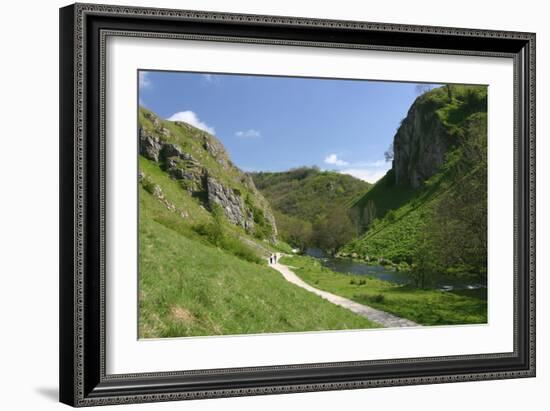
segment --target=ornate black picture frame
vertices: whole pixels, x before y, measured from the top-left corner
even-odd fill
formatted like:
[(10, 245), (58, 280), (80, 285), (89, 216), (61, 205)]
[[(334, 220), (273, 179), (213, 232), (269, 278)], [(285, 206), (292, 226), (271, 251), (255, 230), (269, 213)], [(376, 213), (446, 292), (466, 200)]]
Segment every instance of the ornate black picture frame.
[[(535, 34), (531, 33), (297, 18), (83, 4), (76, 4), (60, 9), (60, 236), (60, 401), (75, 406), (84, 406), (359, 388), (527, 377), (535, 377)], [(105, 372), (105, 225), (105, 39), (109, 36), (131, 36), (157, 38), (212, 40), (227, 42), (287, 45), (513, 58), (514, 67), (514, 352), (444, 357), (357, 361), (341, 363), (300, 364), (208, 370), (174, 370), (169, 372), (110, 375)]]

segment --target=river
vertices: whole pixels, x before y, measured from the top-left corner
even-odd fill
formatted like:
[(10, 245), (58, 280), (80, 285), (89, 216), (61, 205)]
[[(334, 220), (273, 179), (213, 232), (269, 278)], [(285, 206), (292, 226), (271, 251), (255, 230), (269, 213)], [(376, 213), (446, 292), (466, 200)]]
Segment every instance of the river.
[[(382, 280), (400, 284), (410, 284), (412, 281), (407, 273), (396, 271), (393, 267), (378, 265), (373, 265), (347, 258), (336, 258), (325, 254), (322, 250), (315, 248), (308, 248), (304, 254), (318, 259), (322, 265), (334, 271), (346, 274), (365, 275), (371, 276)], [(450, 278), (441, 276), (440, 278), (436, 278), (433, 283), (434, 287), (445, 291), (484, 288), (487, 286), (470, 281), (458, 278)]]

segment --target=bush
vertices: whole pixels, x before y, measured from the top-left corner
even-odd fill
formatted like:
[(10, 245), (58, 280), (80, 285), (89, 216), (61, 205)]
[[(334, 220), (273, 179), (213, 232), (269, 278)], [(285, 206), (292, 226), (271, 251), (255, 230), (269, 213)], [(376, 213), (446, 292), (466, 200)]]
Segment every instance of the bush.
[(262, 264), (266, 262), (259, 257), (249, 248), (236, 239), (228, 238), (224, 247), (227, 251), (229, 251), (236, 256), (247, 261), (258, 264)]
[(155, 189), (156, 185), (153, 182), (149, 177), (145, 176), (140, 181), (142, 186), (145, 190), (146, 191), (151, 194), (154, 194), (156, 190)]
[(222, 225), (216, 222), (205, 224), (200, 224), (193, 226), (193, 230), (202, 237), (209, 243), (230, 253), (244, 260), (255, 263), (260, 264), (265, 261), (256, 255), (250, 248), (245, 245), (237, 238), (229, 236), (225, 233)]
[(395, 269), (400, 272), (405, 272), (410, 271), (410, 265), (405, 261), (400, 261)]
[(395, 210), (389, 210), (386, 215), (386, 217), (385, 217), (388, 222), (392, 223), (396, 221), (397, 217)]
[(375, 303), (383, 303), (385, 300), (385, 296), (382, 294), (378, 294), (371, 297), (370, 298), (371, 301)]
[(215, 223), (200, 224), (193, 226), (193, 230), (206, 239), (210, 243), (218, 247), (222, 247), (224, 240), (225, 235), (223, 229), (221, 225), (214, 222)]

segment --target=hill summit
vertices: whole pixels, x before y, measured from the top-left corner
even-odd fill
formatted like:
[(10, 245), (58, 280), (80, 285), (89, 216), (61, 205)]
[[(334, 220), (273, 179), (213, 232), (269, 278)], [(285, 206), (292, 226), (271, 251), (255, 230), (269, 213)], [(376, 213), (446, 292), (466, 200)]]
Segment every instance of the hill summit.
[(283, 240), (302, 250), (313, 247), (318, 247), (330, 252), (334, 252), (349, 240), (357, 235), (355, 216), (350, 210), (350, 205), (368, 191), (372, 185), (349, 175), (333, 171), (322, 171), (316, 167), (301, 167), (282, 172), (264, 172), (250, 173), (257, 187), (269, 201), (274, 210), (277, 223)]

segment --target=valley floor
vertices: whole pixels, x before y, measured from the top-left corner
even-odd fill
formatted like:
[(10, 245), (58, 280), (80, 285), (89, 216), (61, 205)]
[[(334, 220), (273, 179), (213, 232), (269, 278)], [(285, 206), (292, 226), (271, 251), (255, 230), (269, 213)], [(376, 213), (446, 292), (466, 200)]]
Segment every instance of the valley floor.
[(487, 301), (486, 290), (480, 289), (448, 292), (435, 289), (421, 289), (405, 285), (400, 285), (362, 275), (343, 274), (332, 271), (324, 267), (316, 260), (310, 257), (298, 256), (281, 257), (281, 264), (292, 267), (292, 271), (298, 276), (301, 281), (312, 288), (328, 292), (352, 301), (361, 305), (368, 306), (421, 325), (439, 325), (482, 324), (487, 323)]
[[(312, 293), (319, 296), (332, 303), (347, 309), (380, 325), (384, 327), (411, 327), (420, 326), (417, 323), (365, 305), (358, 303), (346, 298), (321, 290), (310, 285), (305, 282), (292, 271), (290, 267), (278, 262), (270, 266), (282, 274), (287, 281)], [(281, 254), (277, 253), (278, 256), (277, 261), (280, 259)]]

